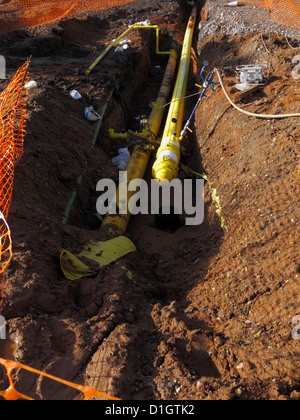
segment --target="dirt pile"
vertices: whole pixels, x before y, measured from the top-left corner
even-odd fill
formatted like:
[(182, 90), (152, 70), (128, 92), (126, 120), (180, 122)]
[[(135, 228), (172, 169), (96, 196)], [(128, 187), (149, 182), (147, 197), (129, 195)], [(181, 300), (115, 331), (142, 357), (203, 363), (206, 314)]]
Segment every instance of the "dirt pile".
[[(38, 82), (38, 89), (30, 92), (24, 155), (16, 170), (13, 199), (9, 221), (13, 236), (13, 260), (7, 273), (3, 314), (7, 319), (10, 339), (15, 342), (14, 356), (18, 361), (74, 382), (88, 384), (105, 393), (125, 399), (299, 399), (300, 388), (297, 370), (299, 341), (292, 337), (293, 320), (299, 313), (299, 256), (296, 249), (299, 238), (299, 215), (296, 202), (299, 177), (297, 150), (299, 119), (261, 120), (243, 115), (230, 106), (220, 88), (198, 107), (192, 130), (185, 142), (183, 162), (198, 172), (205, 171), (217, 190), (228, 231), (222, 231), (207, 187), (205, 194), (205, 219), (203, 224), (192, 229), (188, 225), (171, 234), (149, 227), (153, 216), (136, 216), (131, 219), (127, 235), (136, 245), (137, 251), (102, 269), (97, 277), (70, 281), (63, 276), (59, 268), (58, 251), (63, 248), (75, 253), (81, 250), (88, 240), (97, 238), (101, 221), (96, 216), (96, 185), (100, 178), (118, 179), (118, 171), (111, 161), (121, 143), (110, 140), (106, 130), (136, 129), (136, 115), (149, 113), (149, 101), (156, 97), (166, 62), (154, 54), (155, 36), (138, 33), (133, 35), (129, 50), (123, 53), (110, 53), (88, 78), (83, 72), (112, 40), (122, 33), (129, 24), (148, 19), (161, 26), (161, 50), (180, 49), (190, 9), (185, 1), (136, 1), (120, 8), (78, 16), (44, 27), (1, 35), (2, 54), (7, 58), (9, 78), (26, 57), (33, 54), (30, 77)], [(232, 11), (210, 0), (201, 14), (207, 21), (202, 21), (195, 35), (189, 94), (195, 93), (203, 61), (208, 59), (211, 68), (217, 67), (224, 70), (226, 86), (233, 96), (237, 65), (266, 62), (270, 67), (266, 85), (245, 101), (265, 100), (260, 106), (250, 105), (245, 109), (262, 113), (280, 113), (299, 112), (299, 82), (292, 76), (292, 58), (300, 53), (297, 33), (273, 34), (271, 59), (267, 39), (255, 31), (252, 11), (247, 8), (237, 10), (245, 16), (242, 30), (218, 30), (219, 15), (209, 12), (217, 7), (225, 21), (232, 18)], [(43, 378), (22, 374), (16, 377), (19, 390), (35, 398), (52, 399), (75, 399), (73, 392)], [(100, 111), (117, 81), (119, 87), (109, 102), (96, 147), (91, 149), (95, 126), (84, 118), (83, 107), (91, 103)], [(78, 194), (66, 225), (62, 222), (68, 201), (74, 191)], [(83, 95), (83, 102), (74, 101), (68, 93), (75, 88)], [(187, 101), (186, 119), (194, 107), (195, 96)], [(11, 349), (2, 344), (0, 356), (11, 357)]]

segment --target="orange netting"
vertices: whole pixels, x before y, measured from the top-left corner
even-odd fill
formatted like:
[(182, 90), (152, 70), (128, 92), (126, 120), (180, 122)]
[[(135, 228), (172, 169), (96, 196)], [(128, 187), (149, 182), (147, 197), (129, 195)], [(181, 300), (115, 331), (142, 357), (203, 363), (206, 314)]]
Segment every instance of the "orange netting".
[(65, 17), (79, 13), (99, 10), (122, 5), (132, 2), (134, 0), (0, 0), (0, 31), (6, 31), (43, 25)]
[(20, 158), (23, 152), (23, 143), (25, 128), (26, 106), (28, 90), (24, 86), (28, 81), (28, 72), (29, 62), (26, 62), (18, 71), (6, 89), (0, 94), (0, 274), (2, 277), (2, 282), (0, 302), (0, 311), (2, 306), (3, 294), (4, 272), (10, 261), (11, 257), (11, 236), (7, 221), (12, 195), (14, 176), (14, 167), (16, 163)]
[(275, 21), (294, 28), (300, 30), (300, 0), (244, 0), (245, 3), (254, 6), (261, 7), (265, 8), (270, 11), (271, 18)]
[(95, 389), (91, 387), (80, 385), (75, 384), (56, 377), (52, 375), (48, 374), (21, 364), (14, 361), (2, 359), (0, 357), (0, 365), (3, 365), (5, 367), (9, 383), (9, 385), (7, 389), (3, 391), (0, 391), (0, 396), (8, 400), (17, 400), (19, 399), (32, 400), (32, 398), (16, 390), (13, 380), (12, 376), (12, 372), (17, 369), (23, 369), (30, 372), (47, 378), (60, 383), (68, 387), (75, 389), (84, 395), (84, 400), (89, 400), (94, 397), (98, 397), (110, 400), (119, 400), (118, 398), (112, 397), (100, 392)]

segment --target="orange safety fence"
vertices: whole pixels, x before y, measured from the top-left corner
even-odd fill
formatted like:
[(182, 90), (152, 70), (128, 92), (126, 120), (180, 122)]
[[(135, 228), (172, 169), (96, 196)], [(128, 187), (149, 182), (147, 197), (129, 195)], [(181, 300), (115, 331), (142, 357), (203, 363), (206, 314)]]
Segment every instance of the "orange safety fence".
[(0, 365), (3, 365), (5, 367), (9, 383), (7, 390), (0, 391), (0, 396), (7, 400), (17, 400), (21, 399), (28, 400), (32, 400), (34, 399), (20, 392), (16, 389), (13, 381), (12, 372), (17, 369), (22, 369), (38, 375), (42, 376), (66, 386), (77, 390), (78, 391), (83, 394), (83, 399), (86, 400), (96, 397), (109, 400), (121, 400), (118, 398), (112, 397), (100, 392), (93, 388), (88, 386), (78, 385), (68, 381), (61, 379), (49, 374), (40, 371), (36, 369), (32, 368), (11, 360), (7, 360), (0, 358)]
[(243, 0), (244, 3), (254, 6), (265, 8), (270, 12), (271, 19), (277, 22), (300, 30), (300, 0)]
[(23, 144), (25, 128), (26, 108), (28, 89), (24, 86), (28, 81), (28, 73), (29, 61), (27, 61), (17, 72), (7, 87), (0, 95), (0, 275), (2, 279), (0, 302), (0, 312), (2, 305), (3, 298), (4, 274), (6, 268), (10, 262), (12, 253), (11, 236), (7, 220), (12, 197), (15, 165), (21, 157), (23, 152)]
[(0, 32), (38, 26), (46, 24), (68, 16), (80, 13), (100, 10), (122, 5), (132, 2), (134, 0), (0, 0)]

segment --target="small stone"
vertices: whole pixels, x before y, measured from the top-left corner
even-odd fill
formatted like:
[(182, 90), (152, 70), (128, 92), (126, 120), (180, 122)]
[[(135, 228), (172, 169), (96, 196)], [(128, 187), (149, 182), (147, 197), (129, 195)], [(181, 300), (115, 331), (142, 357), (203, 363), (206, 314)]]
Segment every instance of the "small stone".
[(253, 337), (256, 338), (260, 338), (261, 335), (263, 330), (258, 331), (256, 334), (255, 333)]
[(244, 391), (240, 388), (237, 388), (235, 392), (237, 394), (235, 395), (241, 396), (243, 392)]

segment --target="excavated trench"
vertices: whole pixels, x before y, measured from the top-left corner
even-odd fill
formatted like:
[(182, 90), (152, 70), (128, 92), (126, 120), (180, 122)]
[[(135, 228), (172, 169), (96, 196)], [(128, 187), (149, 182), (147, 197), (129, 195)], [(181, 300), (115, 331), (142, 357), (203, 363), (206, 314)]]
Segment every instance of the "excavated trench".
[[(136, 246), (136, 251), (101, 269), (98, 275), (77, 280), (67, 280), (60, 270), (59, 249), (66, 249), (76, 255), (90, 239), (99, 239), (101, 221), (96, 213), (97, 183), (102, 178), (118, 181), (118, 170), (111, 161), (121, 147), (134, 148), (130, 141), (110, 138), (107, 129), (140, 131), (138, 115), (150, 115), (149, 103), (157, 96), (168, 58), (155, 55), (155, 32), (142, 31), (132, 34), (130, 48), (122, 53), (110, 52), (87, 78), (84, 72), (111, 41), (122, 33), (129, 23), (149, 19), (161, 28), (160, 49), (166, 51), (175, 48), (180, 54), (184, 34), (191, 8), (181, 1), (137, 1), (119, 9), (65, 19), (55, 25), (1, 35), (3, 50), (8, 62), (8, 79), (31, 53), (30, 78), (37, 81), (38, 89), (30, 92), (29, 99), (24, 154), (15, 171), (14, 192), (9, 221), (13, 237), (13, 258), (6, 275), (3, 314), (7, 321), (9, 340), (0, 341), (0, 357), (13, 358), (20, 362), (67, 380), (91, 386), (107, 394), (124, 399), (294, 399), (299, 394), (299, 381), (294, 373), (297, 356), (296, 341), (290, 337), (291, 320), (297, 313), (297, 292), (296, 237), (294, 231), (296, 208), (296, 156), (297, 120), (260, 121), (235, 114), (219, 89), (198, 109), (183, 146), (182, 163), (199, 173), (206, 171), (220, 198), (228, 231), (222, 230), (207, 183), (205, 189), (205, 218), (200, 226), (183, 226), (172, 234), (150, 227), (153, 215), (139, 215), (131, 217), (126, 234)], [(230, 90), (233, 83), (232, 68), (255, 56), (257, 60), (269, 59), (262, 45), (259, 32), (238, 35), (210, 34), (201, 38), (196, 24), (189, 77), (188, 94), (195, 94), (203, 61), (208, 60), (212, 66), (223, 66)], [(273, 74), (264, 90), (253, 99), (269, 98), (262, 113), (297, 107), (297, 88), (289, 74), (291, 53), (283, 36), (274, 35)], [(20, 371), (13, 376), (18, 390), (37, 399), (75, 399), (80, 397), (70, 389), (48, 379)], [(91, 103), (100, 112), (112, 92), (95, 145), (95, 124), (84, 119), (83, 108)], [(186, 100), (185, 120), (189, 117), (196, 101), (195, 96)], [(75, 102), (69, 94), (72, 89), (78, 90), (84, 99)], [(4, 372), (0, 371), (0, 390), (8, 384)], [(145, 180), (151, 181), (152, 154), (145, 176)], [(178, 178), (185, 180), (189, 176), (181, 170)], [(212, 15), (207, 25), (215, 23)]]

